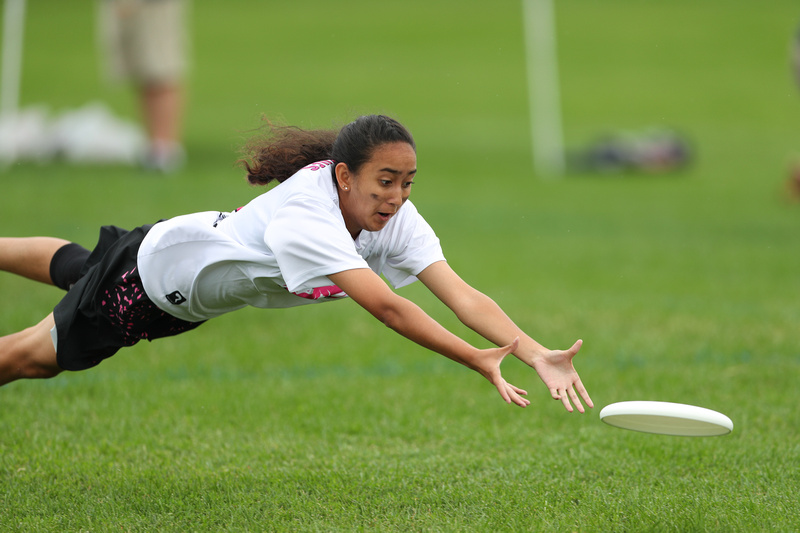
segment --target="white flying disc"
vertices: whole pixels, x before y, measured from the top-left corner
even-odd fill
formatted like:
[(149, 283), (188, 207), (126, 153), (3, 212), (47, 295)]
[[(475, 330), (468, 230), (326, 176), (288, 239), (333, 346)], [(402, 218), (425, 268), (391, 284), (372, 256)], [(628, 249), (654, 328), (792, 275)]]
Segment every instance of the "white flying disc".
[(733, 429), (733, 423), (730, 418), (721, 413), (701, 407), (683, 404), (655, 401), (626, 401), (610, 404), (603, 408), (599, 415), (602, 421), (612, 426), (636, 431), (669, 435), (684, 436), (716, 436), (730, 433)]

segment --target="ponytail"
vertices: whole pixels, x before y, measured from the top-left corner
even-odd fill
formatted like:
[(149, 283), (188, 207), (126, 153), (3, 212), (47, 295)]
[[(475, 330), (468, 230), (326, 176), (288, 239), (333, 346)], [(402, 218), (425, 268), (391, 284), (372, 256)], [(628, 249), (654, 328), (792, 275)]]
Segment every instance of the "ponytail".
[(244, 157), (237, 162), (245, 169), (248, 182), (254, 185), (266, 185), (274, 181), (283, 182), (305, 166), (317, 161), (328, 159), (338, 132), (337, 130), (305, 130), (292, 126), (277, 126), (268, 121), (265, 126), (266, 132), (250, 140), (243, 148)]

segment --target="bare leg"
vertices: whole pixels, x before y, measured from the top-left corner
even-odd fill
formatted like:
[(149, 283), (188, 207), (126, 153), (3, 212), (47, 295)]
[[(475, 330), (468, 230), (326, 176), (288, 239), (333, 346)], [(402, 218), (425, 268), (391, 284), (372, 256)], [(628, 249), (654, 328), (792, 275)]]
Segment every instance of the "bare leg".
[(178, 82), (144, 86), (141, 90), (143, 112), (148, 135), (152, 142), (170, 145), (179, 143), (181, 136), (182, 104), (182, 89)]
[(146, 168), (163, 172), (171, 172), (176, 170), (184, 164), (185, 155), (181, 142), (182, 109), (183, 95), (181, 84), (177, 82), (143, 86), (140, 90), (144, 119), (149, 139), (150, 146), (144, 163)]
[(63, 370), (58, 366), (50, 331), (55, 324), (52, 312), (41, 322), (35, 326), (14, 334), (0, 337), (0, 386), (16, 380), (25, 378), (30, 379), (54, 377)]
[(0, 238), (0, 270), (10, 272), (37, 281), (48, 284), (53, 284), (50, 275), (50, 263), (56, 251), (70, 242), (65, 240), (51, 237), (28, 237), (26, 238)]

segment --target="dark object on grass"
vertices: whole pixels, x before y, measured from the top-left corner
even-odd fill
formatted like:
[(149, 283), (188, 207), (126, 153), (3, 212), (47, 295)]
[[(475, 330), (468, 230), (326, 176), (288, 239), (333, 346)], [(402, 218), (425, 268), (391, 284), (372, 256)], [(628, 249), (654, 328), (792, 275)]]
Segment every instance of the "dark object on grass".
[(621, 132), (607, 135), (602, 137), (584, 149), (574, 152), (568, 158), (569, 169), (573, 172), (614, 173), (626, 172), (633, 173), (660, 174), (674, 172), (685, 169), (691, 163), (692, 153), (688, 141), (674, 131), (662, 129), (653, 129), (642, 132)]

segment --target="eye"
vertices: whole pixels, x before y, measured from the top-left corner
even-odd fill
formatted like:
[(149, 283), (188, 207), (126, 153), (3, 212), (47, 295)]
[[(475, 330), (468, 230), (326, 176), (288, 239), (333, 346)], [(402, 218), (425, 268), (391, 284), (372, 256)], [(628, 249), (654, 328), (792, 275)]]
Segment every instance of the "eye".
[(387, 179), (384, 179), (380, 180), (380, 183), (385, 186), (389, 186), (392, 185), (392, 181)]
[(408, 181), (410, 182), (405, 182), (403, 185), (404, 188), (411, 188), (411, 186), (415, 183), (412, 181)]

